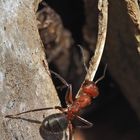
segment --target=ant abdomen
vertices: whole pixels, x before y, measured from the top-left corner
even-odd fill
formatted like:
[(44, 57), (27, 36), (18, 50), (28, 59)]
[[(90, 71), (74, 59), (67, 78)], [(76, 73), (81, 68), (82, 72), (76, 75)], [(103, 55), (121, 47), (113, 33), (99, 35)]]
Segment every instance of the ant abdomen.
[(57, 114), (53, 114), (49, 116), (44, 119), (41, 126), (40, 127), (40, 134), (44, 140), (61, 140), (64, 136), (66, 128), (67, 130), (68, 125), (68, 121), (65, 114), (61, 113), (55, 113)]

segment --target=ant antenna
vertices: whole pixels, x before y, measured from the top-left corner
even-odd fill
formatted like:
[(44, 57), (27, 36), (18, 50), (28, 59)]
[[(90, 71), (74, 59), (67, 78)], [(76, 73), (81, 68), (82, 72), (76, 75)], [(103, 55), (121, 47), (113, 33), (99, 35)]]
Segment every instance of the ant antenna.
[(107, 69), (107, 65), (106, 63), (103, 74), (100, 78), (95, 81), (95, 85), (96, 84), (100, 81), (105, 77), (106, 69)]
[(76, 45), (79, 47), (82, 55), (83, 64), (86, 71), (87, 73), (88, 70), (85, 62), (85, 58), (82, 46), (80, 44)]

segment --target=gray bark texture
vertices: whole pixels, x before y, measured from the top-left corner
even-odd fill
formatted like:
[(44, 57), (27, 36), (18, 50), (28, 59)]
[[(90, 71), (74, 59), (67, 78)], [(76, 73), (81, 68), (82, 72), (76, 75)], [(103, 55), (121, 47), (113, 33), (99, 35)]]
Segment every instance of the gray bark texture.
[[(44, 67), (42, 62), (45, 58), (45, 56), (41, 41), (38, 32), (36, 18), (35, 13), (38, 6), (39, 0), (1, 0), (0, 3), (0, 57), (0, 125), (1, 123), (0, 132), (0, 140), (40, 140), (42, 139), (39, 133), (39, 128), (40, 124), (35, 123), (27, 121), (23, 119), (13, 119), (5, 118), (5, 115), (18, 113), (27, 110), (58, 105), (59, 105), (59, 101), (54, 87), (50, 77), (46, 71)], [(54, 112), (53, 110), (36, 113), (32, 113), (26, 114), (21, 117), (37, 121), (43, 121), (43, 115), (47, 115)]]

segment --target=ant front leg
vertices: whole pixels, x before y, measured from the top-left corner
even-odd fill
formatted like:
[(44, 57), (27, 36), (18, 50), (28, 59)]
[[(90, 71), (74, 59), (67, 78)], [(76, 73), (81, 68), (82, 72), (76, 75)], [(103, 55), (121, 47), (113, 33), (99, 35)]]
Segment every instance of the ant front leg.
[[(62, 77), (57, 73), (51, 70), (49, 71), (56, 76), (64, 85), (65, 86), (68, 88), (67, 91), (65, 98), (65, 99), (67, 106), (68, 106), (73, 103), (72, 91), (72, 87), (70, 83), (69, 85), (66, 81), (66, 79), (65, 81), (63, 77)], [(43, 60), (43, 64), (46, 70), (47, 70), (47, 65), (45, 60)]]
[(69, 84), (65, 98), (66, 103), (68, 106), (72, 104), (73, 103), (72, 90), (72, 86)]
[(72, 91), (72, 87), (70, 83), (69, 85), (64, 79), (65, 78), (63, 78), (58, 74), (55, 72), (50, 70), (51, 73), (55, 75), (58, 79), (60, 79), (61, 82), (67, 87), (67, 91), (66, 94), (65, 99), (67, 106), (68, 106), (73, 103)]

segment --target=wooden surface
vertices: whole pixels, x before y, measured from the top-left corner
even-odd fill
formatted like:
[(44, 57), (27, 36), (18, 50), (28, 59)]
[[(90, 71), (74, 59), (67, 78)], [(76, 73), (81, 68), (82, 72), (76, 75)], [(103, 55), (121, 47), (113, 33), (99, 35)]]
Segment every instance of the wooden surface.
[[(10, 114), (14, 114), (22, 111), (44, 107), (48, 107), (60, 104), (54, 87), (50, 77), (46, 71), (41, 60), (45, 59), (45, 56), (43, 48), (38, 32), (36, 18), (35, 13), (38, 6), (39, 0), (21, 0), (17, 1), (13, 0), (8, 1), (0, 1), (0, 18), (1, 16), (0, 25), (0, 125), (1, 123), (0, 132), (0, 139), (3, 140), (40, 140), (42, 139), (39, 133), (39, 129), (40, 125), (39, 121), (43, 121), (43, 115), (47, 115), (55, 111), (47, 111), (36, 113), (31, 113), (20, 116), (24, 119), (12, 119), (6, 118), (3, 116)], [(25, 119), (31, 120), (29, 121)]]

